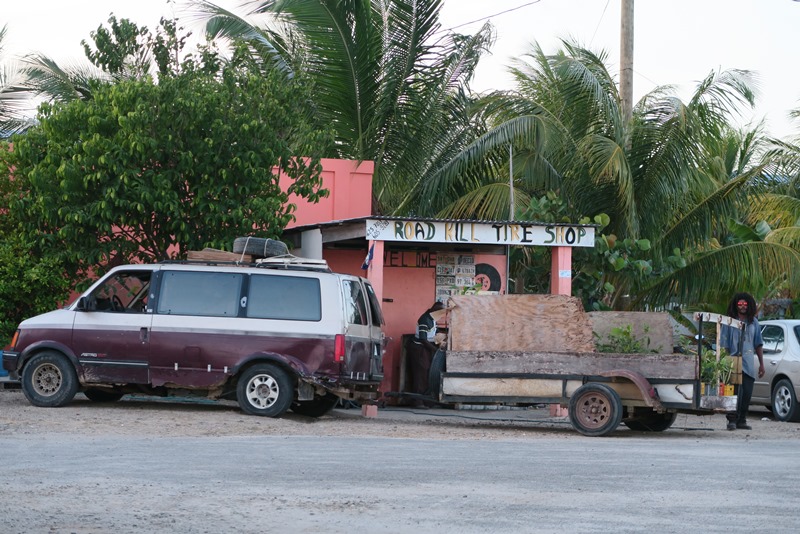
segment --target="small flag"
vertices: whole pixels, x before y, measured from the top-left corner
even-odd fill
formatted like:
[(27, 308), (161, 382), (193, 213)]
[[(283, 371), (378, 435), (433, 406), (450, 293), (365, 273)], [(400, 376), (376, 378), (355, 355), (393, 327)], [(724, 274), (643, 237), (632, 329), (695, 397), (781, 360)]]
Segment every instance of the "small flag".
[(369, 249), (368, 253), (367, 254), (361, 267), (362, 270), (367, 270), (373, 258), (374, 250), (374, 243)]

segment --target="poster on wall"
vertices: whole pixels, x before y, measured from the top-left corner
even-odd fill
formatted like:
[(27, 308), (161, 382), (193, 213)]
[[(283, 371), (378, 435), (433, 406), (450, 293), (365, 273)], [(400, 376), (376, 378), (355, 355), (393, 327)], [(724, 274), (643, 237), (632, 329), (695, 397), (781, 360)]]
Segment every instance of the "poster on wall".
[(475, 255), (449, 254), (438, 253), (437, 257), (436, 272), (436, 300), (444, 302), (452, 295), (471, 294), (499, 294), (501, 282), (499, 274), (495, 268), (487, 264), (475, 264)]

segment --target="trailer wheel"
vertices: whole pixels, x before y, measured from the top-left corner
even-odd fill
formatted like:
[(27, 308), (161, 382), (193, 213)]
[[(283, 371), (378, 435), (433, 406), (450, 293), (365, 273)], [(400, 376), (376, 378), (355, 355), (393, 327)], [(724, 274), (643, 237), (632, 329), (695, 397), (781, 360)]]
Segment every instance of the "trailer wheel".
[(594, 383), (588, 383), (577, 389), (570, 399), (569, 404), (569, 415), (571, 423), (576, 430), (585, 436), (605, 436), (617, 428), (621, 421), (623, 408), (618, 393), (604, 384)]
[(635, 418), (624, 422), (628, 428), (635, 431), (650, 432), (661, 432), (670, 428), (677, 418), (677, 412), (672, 412), (658, 413), (650, 410), (649, 413), (641, 414), (635, 414)]

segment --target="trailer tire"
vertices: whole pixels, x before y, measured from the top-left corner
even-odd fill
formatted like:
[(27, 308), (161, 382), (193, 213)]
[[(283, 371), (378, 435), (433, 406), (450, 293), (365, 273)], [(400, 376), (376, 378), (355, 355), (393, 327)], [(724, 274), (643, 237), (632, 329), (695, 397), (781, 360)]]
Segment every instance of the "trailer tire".
[(635, 418), (623, 422), (627, 427), (633, 431), (652, 432), (661, 432), (670, 428), (677, 418), (677, 412), (671, 412), (659, 413), (651, 411), (643, 415), (635, 415)]
[(580, 433), (587, 436), (604, 436), (615, 430), (621, 422), (623, 409), (620, 398), (616, 391), (603, 384), (597, 383), (589, 383), (579, 387), (569, 399), (569, 418), (574, 428)]

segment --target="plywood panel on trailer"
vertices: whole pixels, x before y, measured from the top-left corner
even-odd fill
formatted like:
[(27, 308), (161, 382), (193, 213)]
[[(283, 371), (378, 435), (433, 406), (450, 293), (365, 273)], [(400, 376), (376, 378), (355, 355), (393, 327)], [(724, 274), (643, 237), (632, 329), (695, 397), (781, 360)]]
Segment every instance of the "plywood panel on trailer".
[(554, 352), (590, 352), (594, 350), (591, 321), (577, 298), (563, 295), (469, 295), (451, 297), (448, 302), (448, 342), (450, 350), (461, 351), (517, 351), (536, 350)]
[(673, 353), (674, 341), (674, 336), (669, 314), (664, 312), (634, 312), (612, 311), (603, 311), (599, 312), (592, 312), (588, 314), (592, 322), (594, 332), (599, 338), (595, 343), (607, 343), (609, 335), (614, 327), (624, 328), (631, 325), (633, 337), (643, 343), (643, 351), (665, 353)]
[(640, 354), (543, 352), (517, 351), (447, 351), (447, 373), (531, 374), (552, 375), (599, 375), (604, 372), (619, 370), (635, 371), (649, 379), (683, 379), (694, 380), (698, 373), (696, 356), (689, 354), (662, 354), (646, 353)]

